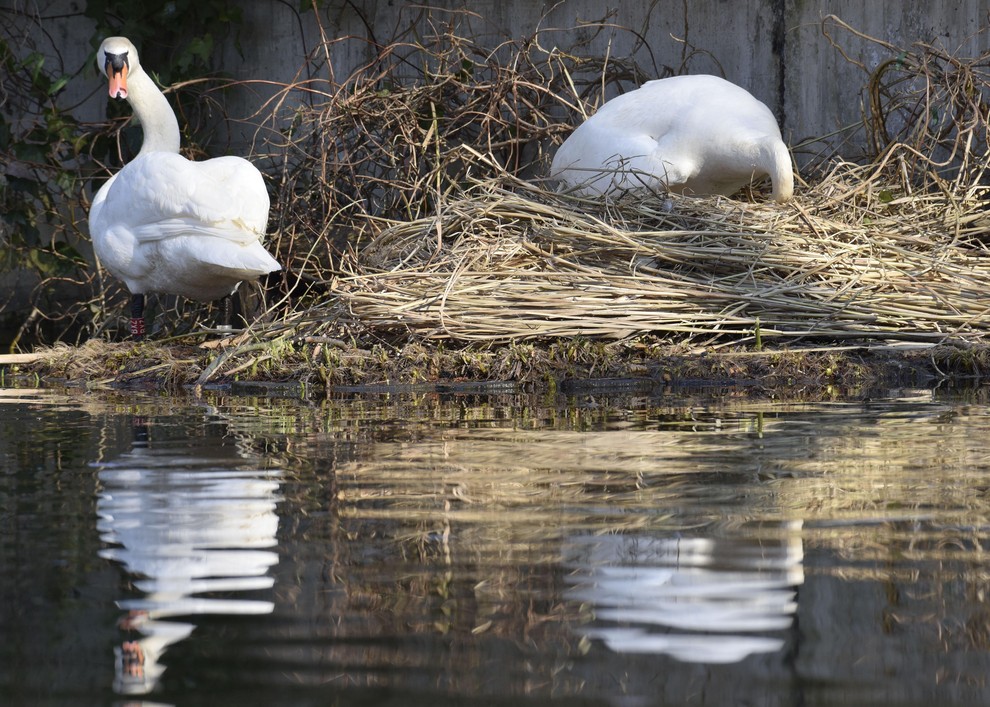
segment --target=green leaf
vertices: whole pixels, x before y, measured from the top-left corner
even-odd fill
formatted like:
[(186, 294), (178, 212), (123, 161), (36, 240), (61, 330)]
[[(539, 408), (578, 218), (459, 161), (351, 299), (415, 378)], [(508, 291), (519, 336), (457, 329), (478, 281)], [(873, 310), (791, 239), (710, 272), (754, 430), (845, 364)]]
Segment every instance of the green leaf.
[(48, 95), (52, 96), (60, 91), (68, 84), (69, 80), (69, 76), (62, 76), (52, 83), (48, 90)]
[(27, 69), (31, 76), (32, 81), (36, 82), (44, 64), (44, 56), (37, 52), (32, 52), (23, 60), (21, 64), (23, 68)]

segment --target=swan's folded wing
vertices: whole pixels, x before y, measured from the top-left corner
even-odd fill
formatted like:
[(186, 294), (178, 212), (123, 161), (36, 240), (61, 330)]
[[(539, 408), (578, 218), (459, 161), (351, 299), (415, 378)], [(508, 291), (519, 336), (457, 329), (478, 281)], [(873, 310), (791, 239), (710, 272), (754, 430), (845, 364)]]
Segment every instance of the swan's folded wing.
[(266, 231), (270, 204), (268, 194), (261, 172), (244, 158), (229, 156), (191, 164), (198, 169), (197, 196), (197, 207), (202, 209), (204, 219), (222, 212), (228, 222), (243, 226), (261, 235)]
[(136, 159), (119, 174), (103, 208), (114, 213), (107, 217), (130, 224), (131, 230), (139, 240), (158, 240), (176, 235), (190, 235), (195, 232), (239, 242), (248, 242), (261, 239), (267, 226), (269, 198), (262, 176), (253, 165), (240, 157), (225, 157), (194, 163), (179, 155), (170, 153), (150, 153)]
[(610, 122), (589, 120), (578, 128), (559, 148), (552, 163), (551, 176), (562, 180), (566, 185), (586, 194), (604, 194), (616, 189), (655, 188), (661, 185), (676, 184), (682, 177), (683, 165), (666, 159), (658, 150), (658, 140), (654, 135), (640, 131), (615, 129)]
[(215, 238), (246, 246), (260, 241), (261, 234), (251, 230), (239, 221), (223, 221), (216, 223), (209, 223), (202, 220), (187, 217), (167, 219), (135, 225), (128, 230), (140, 243), (149, 243), (184, 236)]

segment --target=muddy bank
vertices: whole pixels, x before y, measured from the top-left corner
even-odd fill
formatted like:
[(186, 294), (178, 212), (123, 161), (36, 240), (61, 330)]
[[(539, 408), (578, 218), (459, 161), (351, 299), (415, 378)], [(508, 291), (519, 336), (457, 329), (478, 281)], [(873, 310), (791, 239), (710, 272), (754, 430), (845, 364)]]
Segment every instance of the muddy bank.
[(0, 357), (0, 383), (11, 385), (14, 381), (86, 388), (115, 388), (172, 391), (218, 388), (236, 393), (320, 397), (343, 393), (483, 393), (556, 392), (579, 395), (603, 392), (639, 394), (678, 389), (731, 388), (750, 396), (774, 398), (867, 397), (896, 387), (933, 387), (940, 384), (976, 386), (990, 375), (990, 345), (961, 342), (938, 344), (853, 344), (783, 348), (763, 350), (695, 348), (665, 344), (645, 339), (615, 343), (575, 339), (543, 345), (520, 344), (492, 347), (453, 347), (415, 343), (394, 346), (380, 342), (365, 345), (334, 338), (252, 342), (230, 338), (217, 341), (114, 343), (92, 341), (77, 347), (58, 346), (31, 354)]

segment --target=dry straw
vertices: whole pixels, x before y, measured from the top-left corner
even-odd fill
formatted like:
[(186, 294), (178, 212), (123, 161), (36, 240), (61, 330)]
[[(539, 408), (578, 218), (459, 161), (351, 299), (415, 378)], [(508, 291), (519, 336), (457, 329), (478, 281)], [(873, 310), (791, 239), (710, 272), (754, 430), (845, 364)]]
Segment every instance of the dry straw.
[[(295, 141), (297, 162), (284, 164), (282, 199), (310, 221), (283, 223), (280, 251), (329, 289), (336, 309), (311, 309), (298, 326), (307, 332), (344, 307), (353, 323), (388, 337), (495, 342), (580, 336), (620, 339), (650, 332), (698, 343), (813, 337), (818, 339), (881, 338), (925, 340), (982, 336), (990, 325), (990, 280), (982, 205), (987, 157), (986, 56), (963, 60), (924, 44), (905, 51), (857, 33), (834, 17), (823, 25), (829, 39), (841, 32), (889, 49), (892, 59), (866, 75), (869, 109), (861, 126), (876, 154), (866, 166), (835, 160), (817, 166), (792, 203), (780, 206), (755, 193), (732, 199), (639, 194), (605, 203), (560, 196), (539, 181), (543, 153), (602, 100), (602, 87), (622, 76), (636, 75), (628, 67), (582, 61), (577, 52), (544, 51), (538, 40), (486, 52), (448, 27), (415, 45), (392, 44), (369, 69), (353, 76), (327, 101), (299, 119), (308, 129)], [(340, 253), (327, 246), (334, 232), (345, 236)], [(402, 68), (428, 67), (404, 84)], [(301, 174), (312, 188), (298, 187)]]
[[(990, 272), (945, 199), (899, 198), (851, 209), (835, 201), (844, 177), (862, 183), (862, 171), (846, 166), (788, 207), (713, 199), (671, 198), (631, 199), (603, 213), (598, 205), (561, 198), (543, 191), (488, 181), (446, 205), (439, 215), (393, 226), (365, 247), (350, 276), (341, 280), (338, 288), (356, 318), (382, 328), (412, 332), (424, 337), (495, 341), (580, 335), (618, 338), (659, 330), (684, 337), (750, 336), (759, 325), (764, 336), (934, 335), (980, 333), (988, 324), (983, 296)], [(867, 191), (859, 186), (856, 201)]]

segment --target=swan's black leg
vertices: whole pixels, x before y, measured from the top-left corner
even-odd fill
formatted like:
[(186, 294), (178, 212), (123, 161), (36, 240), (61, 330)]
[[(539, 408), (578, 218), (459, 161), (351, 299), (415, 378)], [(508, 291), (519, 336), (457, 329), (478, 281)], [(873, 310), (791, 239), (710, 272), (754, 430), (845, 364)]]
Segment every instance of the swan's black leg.
[(225, 331), (232, 331), (234, 327), (234, 322), (237, 315), (237, 309), (234, 299), (237, 294), (236, 292), (225, 296), (220, 300), (221, 306), (221, 320), (218, 328)]
[(230, 318), (229, 323), (234, 327), (240, 329), (244, 328), (247, 323), (244, 313), (242, 294), (239, 286), (230, 296)]
[(241, 296), (238, 290), (236, 290), (230, 294), (225, 296), (220, 300), (221, 304), (221, 317), (220, 328), (226, 331), (230, 331), (234, 329), (243, 327), (246, 323), (243, 315), (241, 303)]
[(232, 329), (233, 304), (232, 300), (232, 296), (228, 294), (221, 299), (221, 317), (220, 328), (224, 330), (228, 330)]
[(143, 338), (145, 334), (145, 325), (144, 316), (145, 298), (144, 294), (132, 294), (131, 301), (130, 333), (133, 338), (139, 340)]

